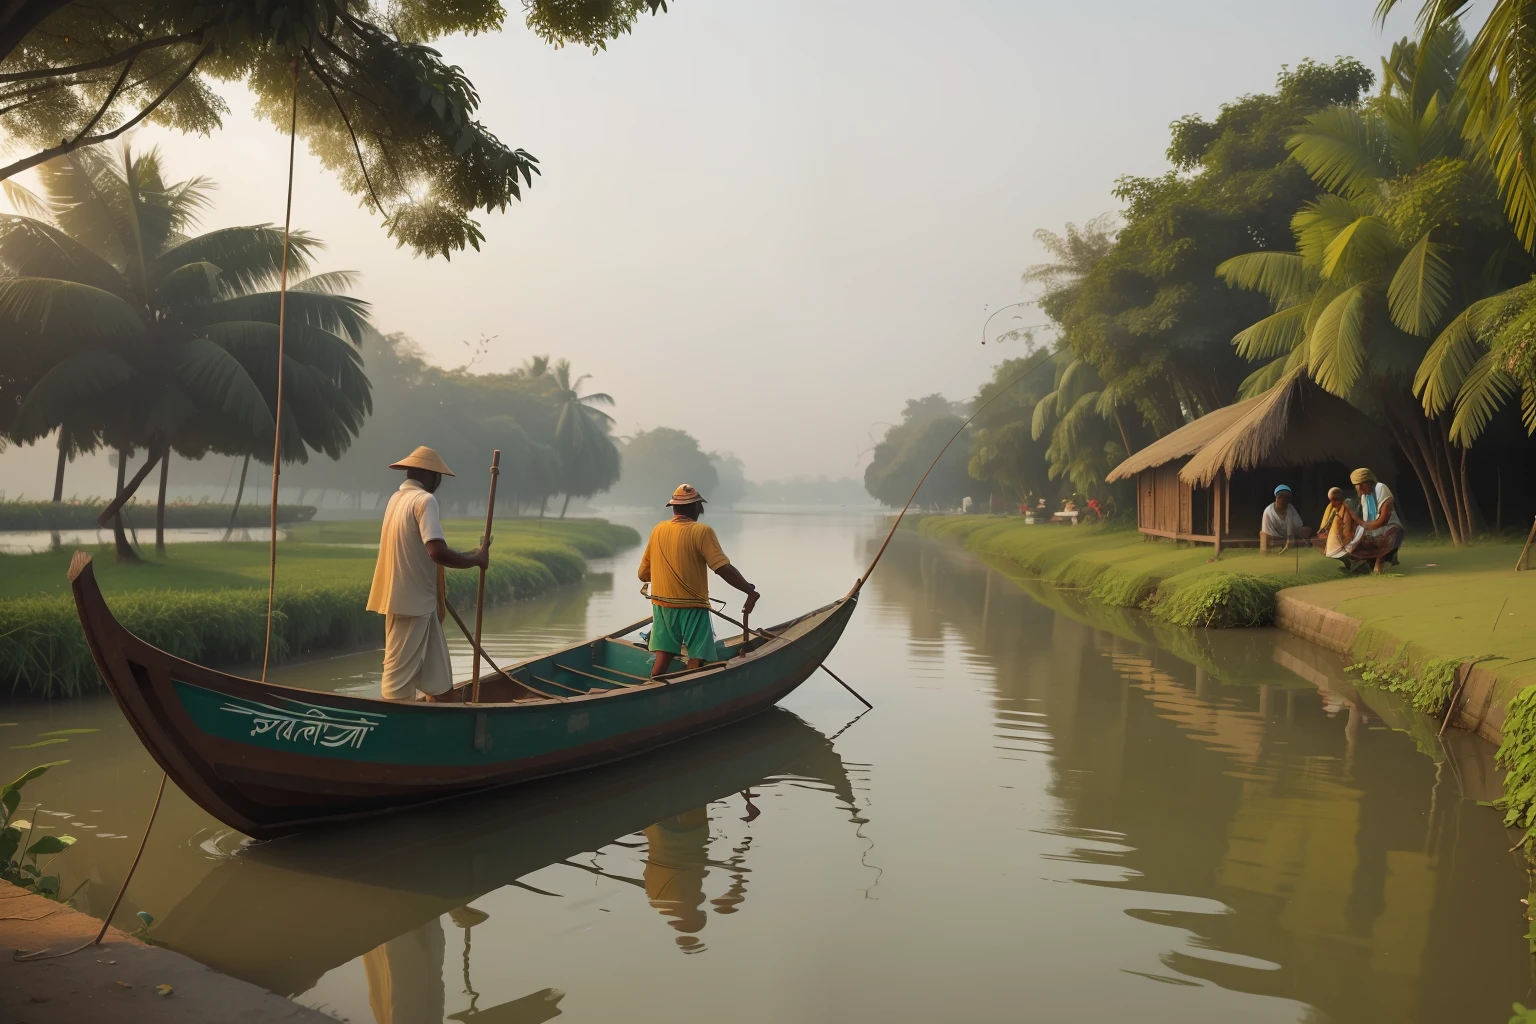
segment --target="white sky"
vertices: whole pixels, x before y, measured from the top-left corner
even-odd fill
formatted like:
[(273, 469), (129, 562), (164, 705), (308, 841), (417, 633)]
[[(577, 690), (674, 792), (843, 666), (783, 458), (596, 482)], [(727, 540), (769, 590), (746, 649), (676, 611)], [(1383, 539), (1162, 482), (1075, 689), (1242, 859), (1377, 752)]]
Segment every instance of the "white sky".
[[(1192, 111), (1212, 116), (1223, 101), (1270, 88), (1281, 65), (1349, 53), (1374, 68), (1394, 37), (1412, 30), (1409, 2), (1384, 36), (1371, 21), (1375, 0), (1165, 0), (1111, 0), (1066, 4), (1041, 0), (756, 0), (680, 0), (596, 57), (581, 49), (551, 50), (525, 30), (512, 3), (507, 31), (439, 45), (481, 88), (483, 120), (505, 141), (532, 151), (545, 171), (518, 207), (481, 218), (487, 237), (482, 252), (424, 261), (392, 246), (375, 222), (300, 149), (294, 222), (330, 243), (321, 269), (357, 269), (380, 330), (411, 334), (434, 360), (453, 366), (468, 357), (462, 341), (497, 336), (480, 369), (503, 370), (538, 352), (563, 356), (617, 398), (620, 432), (663, 425), (689, 430), (707, 447), (740, 454), (752, 479), (861, 473), (865, 451), (907, 398), (936, 391), (967, 398), (1009, 348), (977, 344), (984, 311), (1022, 298), (1017, 275), (1043, 256), (1031, 233), (1116, 208), (1109, 190), (1118, 175), (1162, 173), (1169, 122)], [(233, 94), (226, 127), (209, 139), (144, 130), (135, 144), (160, 143), (173, 177), (207, 174), (222, 186), (207, 226), (282, 220), (286, 140), (250, 115), (244, 94)], [(47, 493), (52, 458), (0, 457), (5, 490)]]

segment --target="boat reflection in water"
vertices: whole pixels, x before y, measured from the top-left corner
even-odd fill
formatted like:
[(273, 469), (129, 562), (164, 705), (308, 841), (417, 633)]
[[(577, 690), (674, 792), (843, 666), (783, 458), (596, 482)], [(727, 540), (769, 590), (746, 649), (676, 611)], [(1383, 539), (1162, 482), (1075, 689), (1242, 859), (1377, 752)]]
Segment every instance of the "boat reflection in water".
[[(490, 1009), (476, 1009), (467, 962), (469, 932), (487, 916), (468, 904), (548, 865), (566, 865), (636, 885), (676, 931), (676, 944), (686, 952), (699, 950), (708, 913), (731, 914), (741, 907), (746, 891), (748, 836), (720, 863), (709, 860), (709, 805), (723, 799), (745, 799), (747, 821), (758, 813), (751, 790), (787, 783), (830, 791), (851, 822), (862, 824), (845, 766), (828, 739), (790, 712), (775, 707), (745, 722), (637, 759), (508, 791), (247, 847), (215, 869), (155, 927), (156, 941), (221, 971), (290, 997), (310, 990), (325, 973), (361, 957), (377, 1024), (413, 1024), (444, 1019), (444, 914), (466, 933), (465, 987), (472, 1005), (450, 1019), (528, 1023), (556, 1017), (561, 993), (550, 988)], [(624, 878), (572, 858), (616, 844), (638, 849), (640, 836), (648, 849), (642, 879)], [(706, 900), (704, 882), (710, 869), (723, 870), (731, 881), (720, 899)]]

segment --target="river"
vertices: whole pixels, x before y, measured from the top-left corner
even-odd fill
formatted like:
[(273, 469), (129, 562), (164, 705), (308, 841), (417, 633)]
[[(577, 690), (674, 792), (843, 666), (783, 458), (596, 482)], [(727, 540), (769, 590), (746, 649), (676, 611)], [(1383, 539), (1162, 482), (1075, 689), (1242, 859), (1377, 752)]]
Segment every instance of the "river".
[[(904, 531), (885, 557), (830, 665), (876, 705), (870, 713), (826, 676), (813, 677), (780, 708), (746, 724), (606, 769), (307, 837), (254, 845), (216, 823), (171, 787), (117, 923), (132, 929), (138, 910), (152, 916), (148, 937), (221, 969), (358, 1024), (575, 1021), (839, 1021), (1499, 1022), (1532, 990), (1522, 915), (1526, 873), (1496, 812), (1479, 805), (1499, 788), (1486, 744), (1456, 733), (1445, 748), (1389, 695), (1352, 689), (1337, 657), (1272, 630), (1188, 632), (1158, 628), (1138, 615), (1091, 607)], [(0, 769), (11, 777), (37, 762), (70, 759), (27, 787), (24, 816), (81, 838), (55, 865), (69, 886), (89, 877), (78, 905), (104, 914), (131, 858), (160, 775), (108, 699), (0, 708)], [(770, 624), (842, 595), (871, 556), (883, 522), (873, 515), (720, 515), (711, 518), (728, 552), (765, 594), (755, 620)], [(594, 563), (584, 585), (487, 613), (488, 650), (509, 661), (642, 618), (630, 553)], [(285, 665), (280, 682), (365, 692), (378, 681), (378, 651)]]

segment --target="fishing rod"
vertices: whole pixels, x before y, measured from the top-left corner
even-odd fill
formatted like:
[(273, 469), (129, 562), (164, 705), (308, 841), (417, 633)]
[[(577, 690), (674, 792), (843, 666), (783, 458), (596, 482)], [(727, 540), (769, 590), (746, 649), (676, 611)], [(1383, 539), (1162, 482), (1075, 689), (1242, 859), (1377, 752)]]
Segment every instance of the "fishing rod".
[(977, 407), (948, 440), (919, 480), (910, 497), (899, 513), (871, 563), (852, 588), (849, 596), (858, 593), (876, 567), (904, 517), (910, 508), (928, 477), (954, 442), (983, 410), (1041, 368), (1056, 366), (1052, 358), (1048, 357), (1021, 374)]

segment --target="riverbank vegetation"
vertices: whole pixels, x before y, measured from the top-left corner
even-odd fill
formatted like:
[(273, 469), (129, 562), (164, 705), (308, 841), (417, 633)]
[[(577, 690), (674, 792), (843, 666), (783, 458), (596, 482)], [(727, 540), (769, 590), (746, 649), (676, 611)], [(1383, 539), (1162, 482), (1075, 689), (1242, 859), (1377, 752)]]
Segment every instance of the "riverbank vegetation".
[[(126, 627), (154, 645), (186, 659), (216, 665), (242, 665), (260, 661), (265, 637), (267, 545), (249, 543), (168, 545), (166, 557), (131, 566), (99, 559), (97, 576), (115, 614)], [(314, 523), (294, 528), (302, 536), (282, 544), (272, 643), (279, 657), (380, 642), (383, 619), (365, 610), (379, 528), (372, 522)], [(71, 551), (0, 557), (0, 687), (15, 693), (49, 697), (74, 695), (98, 688), (99, 680), (83, 638), (65, 574)], [(640, 542), (635, 530), (595, 520), (497, 522), (493, 560), (487, 575), (487, 601), (526, 599), (581, 579), (587, 558), (611, 555)], [(475, 600), (476, 573), (449, 572), (449, 598), (465, 615)], [(484, 522), (449, 520), (444, 524), (450, 546), (469, 547), (476, 543)]]
[(883, 481), (906, 463), (919, 408), (947, 406), (950, 433), (973, 408), (982, 410), (957, 447), (968, 453), (964, 474), (934, 474), (925, 503), (954, 508), (966, 494), (1003, 509), (1024, 501), (1098, 498), (1128, 515), (1136, 499), (1129, 483), (1107, 485), (1105, 478), (1124, 458), (1203, 415), (1268, 390), (1289, 373), (1302, 372), (1388, 429), (1398, 465), (1381, 467), (1418, 539), (1429, 534), (1463, 545), (1504, 524), (1529, 524), (1536, 505), (1536, 352), (1527, 342), (1532, 314), (1536, 191), (1524, 160), (1514, 160), (1507, 110), (1495, 100), (1513, 87), (1505, 60), (1536, 60), (1526, 38), (1494, 16), (1471, 44), (1453, 16), (1459, 5), (1431, 4), (1422, 37), (1394, 43), (1375, 74), (1360, 60), (1302, 61), (1280, 72), (1273, 92), (1236, 98), (1211, 117), (1192, 113), (1171, 125), (1166, 175), (1120, 178), (1114, 190), (1122, 209), (1058, 231), (1036, 232), (1050, 259), (1021, 275), (1043, 322), (986, 339), (1026, 353), (1003, 361), (973, 399), (953, 405), (937, 394), (913, 403), (876, 452), (865, 481), (872, 496), (899, 506), (907, 496)]
[[(129, 503), (122, 510), (125, 526), (132, 528), (154, 528), (158, 518), (165, 528), (225, 528), (232, 525), (237, 528), (266, 527), (270, 521), (268, 508), (249, 505), (243, 507), (205, 501), (201, 502), (168, 502), (162, 512), (145, 504)], [(100, 528), (96, 517), (108, 506), (104, 500), (93, 499), (84, 501), (73, 500), (56, 503), (40, 501), (0, 501), (0, 531), (94, 530)], [(278, 523), (284, 525), (311, 520), (317, 512), (315, 506), (283, 504), (277, 508)]]

